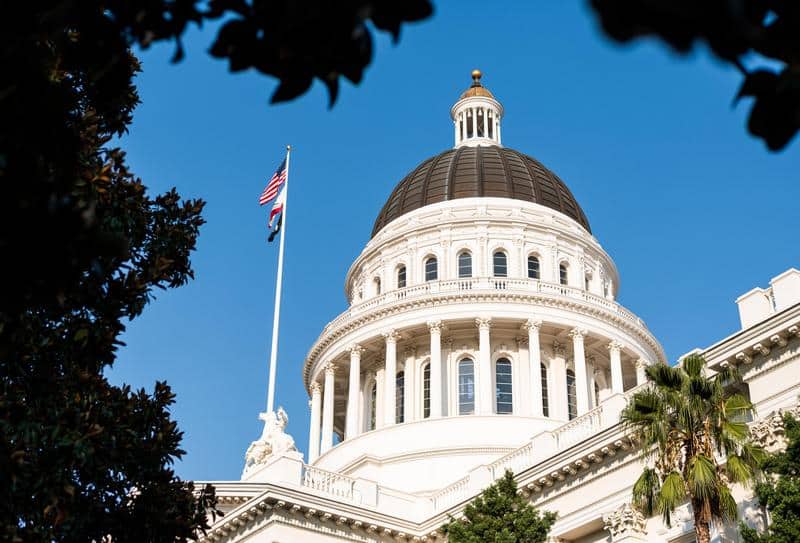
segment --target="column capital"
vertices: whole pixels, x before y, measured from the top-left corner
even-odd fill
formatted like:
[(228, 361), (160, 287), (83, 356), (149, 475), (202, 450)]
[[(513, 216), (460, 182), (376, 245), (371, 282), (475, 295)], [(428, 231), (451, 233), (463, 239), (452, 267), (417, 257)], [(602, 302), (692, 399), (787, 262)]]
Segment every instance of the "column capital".
[(624, 346), (619, 342), (615, 340), (612, 340), (607, 346), (608, 350), (614, 352), (612, 351), (616, 351), (618, 352), (622, 350)]
[(538, 331), (541, 327), (543, 321), (536, 319), (529, 319), (524, 323), (522, 324), (521, 328), (529, 332), (534, 331)]
[(432, 320), (427, 322), (427, 325), (429, 329), (430, 333), (435, 333), (440, 334), (442, 330), (443, 326), (442, 321), (440, 320)]
[(365, 348), (360, 345), (356, 343), (354, 343), (349, 346), (347, 350), (350, 352), (351, 356), (356, 356), (360, 357), (365, 351)]
[(399, 338), (400, 340), (400, 334), (396, 330), (392, 329), (387, 331), (381, 334), (385, 339), (387, 343), (396, 343)]
[(569, 336), (575, 340), (582, 340), (588, 333), (587, 329), (583, 329), (576, 327), (577, 328), (573, 328), (569, 333)]
[(565, 346), (557, 341), (554, 341), (552, 346), (553, 352), (556, 356), (565, 356), (566, 354), (566, 350)]
[(324, 369), (326, 376), (328, 375), (332, 375), (336, 372), (337, 368), (336, 364), (331, 361), (325, 364)]
[(317, 382), (315, 381), (310, 384), (309, 388), (311, 392), (312, 396), (315, 395), (319, 395), (321, 392), (321, 385)]
[(635, 361), (635, 365), (636, 369), (642, 370), (650, 365), (648, 361), (643, 358), (639, 358)]
[(491, 326), (491, 318), (487, 317), (480, 317), (475, 319), (475, 323), (479, 330), (489, 330)]

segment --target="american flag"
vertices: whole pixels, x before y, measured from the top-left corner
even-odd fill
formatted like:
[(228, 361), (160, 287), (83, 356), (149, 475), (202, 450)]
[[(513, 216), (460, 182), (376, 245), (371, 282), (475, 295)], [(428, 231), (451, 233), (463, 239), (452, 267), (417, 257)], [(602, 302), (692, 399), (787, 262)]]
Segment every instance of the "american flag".
[(280, 189), (287, 180), (287, 174), (286, 159), (284, 159), (279, 167), (273, 175), (259, 198), (259, 205), (265, 205), (276, 197)]

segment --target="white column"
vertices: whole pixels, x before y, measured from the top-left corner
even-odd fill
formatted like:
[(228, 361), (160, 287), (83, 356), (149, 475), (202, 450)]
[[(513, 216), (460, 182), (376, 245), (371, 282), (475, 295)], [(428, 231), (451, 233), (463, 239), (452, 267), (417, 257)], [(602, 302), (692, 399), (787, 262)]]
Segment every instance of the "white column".
[(635, 363), (636, 367), (636, 382), (637, 386), (643, 384), (647, 381), (647, 377), (644, 369), (648, 366), (648, 361), (642, 358), (638, 358)]
[(515, 337), (517, 349), (518, 362), (514, 367), (512, 373), (513, 406), (512, 411), (514, 415), (525, 416), (531, 416), (532, 407), (531, 394), (531, 384), (532, 378), (530, 374), (528, 339), (527, 335)]
[(499, 146), (501, 144), (500, 127), (500, 121), (499, 116), (496, 121), (496, 139)]
[(321, 453), (323, 454), (333, 447), (333, 430), (334, 408), (334, 379), (336, 368), (335, 364), (329, 362), (325, 367), (323, 410), (322, 421), (322, 432)]
[(384, 402), (384, 426), (389, 426), (395, 424), (396, 420), (396, 382), (397, 368), (396, 347), (399, 336), (393, 329), (384, 333), (386, 354), (385, 361)]
[(587, 332), (581, 329), (576, 328), (570, 331), (570, 335), (573, 340), (573, 352), (576, 382), (577, 416), (583, 415), (589, 410), (587, 376), (584, 343), (584, 338)]
[(566, 387), (566, 350), (564, 346), (557, 341), (553, 343), (553, 357), (550, 364), (551, 376), (552, 374), (551, 382), (552, 386), (549, 391), (550, 399), (550, 416), (566, 420), (568, 419), (568, 401)]
[(491, 362), (491, 356), (490, 335), (491, 321), (489, 317), (476, 318), (476, 324), (479, 330), (479, 349), (478, 372), (477, 386), (478, 394), (478, 402), (476, 413), (487, 415), (494, 413), (494, 401), (493, 384)]
[(612, 382), (612, 394), (622, 394), (624, 391), (624, 387), (621, 360), (621, 354), (622, 344), (616, 341), (611, 341), (607, 347), (609, 349), (610, 357), (611, 380)]
[(350, 347), (350, 367), (348, 397), (346, 419), (346, 428), (345, 435), (347, 440), (356, 436), (360, 433), (359, 419), (361, 411), (360, 406), (360, 385), (361, 381), (360, 374), (360, 367), (361, 355), (364, 350), (360, 345), (355, 344)]
[(597, 407), (595, 392), (595, 363), (596, 361), (594, 356), (586, 356), (587, 364), (587, 387), (589, 402), (589, 410)]
[(442, 417), (442, 397), (441, 393), (442, 387), (441, 341), (441, 332), (442, 324), (439, 320), (427, 322), (430, 333), (430, 418)]
[(543, 417), (543, 400), (542, 395), (541, 362), (540, 339), (539, 333), (541, 325), (541, 321), (532, 319), (526, 322), (523, 327), (528, 333), (528, 351), (529, 357), (528, 361), (530, 370), (531, 380), (531, 394), (533, 405), (533, 416), (538, 417)]
[(459, 128), (458, 115), (456, 115), (454, 121), (454, 145), (458, 145), (459, 141)]
[(310, 386), (311, 394), (311, 415), (309, 435), (309, 445), (308, 462), (312, 463), (318, 458), (320, 450), (321, 399), (321, 388), (318, 382), (312, 382)]
[(415, 420), (414, 411), (414, 406), (416, 405), (418, 396), (416, 372), (416, 347), (405, 348), (405, 363), (404, 372), (405, 376), (404, 393), (404, 422), (410, 422)]

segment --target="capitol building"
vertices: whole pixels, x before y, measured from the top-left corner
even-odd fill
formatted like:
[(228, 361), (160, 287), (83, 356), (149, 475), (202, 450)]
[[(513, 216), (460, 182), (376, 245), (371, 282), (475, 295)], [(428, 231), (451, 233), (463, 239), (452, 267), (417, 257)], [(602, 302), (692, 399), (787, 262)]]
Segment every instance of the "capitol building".
[[(564, 181), (533, 157), (502, 145), (503, 106), (474, 71), (471, 83), (451, 108), (454, 146), (419, 163), (395, 187), (375, 220), (372, 236), (343, 279), (349, 307), (327, 324), (309, 350), (300, 374), (308, 394), (310, 410), (290, 415), (311, 419), (306, 458), (297, 449), (302, 436), (287, 436), (285, 412), (264, 414), (264, 434), (250, 445), (240, 481), (214, 481), (223, 515), (200, 540), (209, 543), (445, 542), (441, 527), (508, 469), (512, 471), (521, 492), (535, 507), (559, 514), (550, 535), (553, 543), (645, 542), (686, 543), (694, 541), (693, 517), (688, 503), (677, 510), (669, 527), (659, 517), (646, 518), (630, 505), (632, 485), (643, 469), (639, 449), (620, 425), (620, 413), (635, 390), (646, 385), (646, 366), (668, 362), (661, 344), (638, 316), (615, 301), (622, 280), (613, 260), (592, 233), (590, 222)], [(800, 270), (790, 269), (737, 298), (742, 329), (699, 352), (712, 370), (735, 364), (744, 378), (743, 390), (756, 407), (752, 438), (773, 451), (785, 445), (780, 413), (796, 410), (800, 385)], [(747, 488), (734, 489), (742, 521), (763, 529), (766, 516)], [(736, 526), (713, 527), (713, 541), (738, 541)]]

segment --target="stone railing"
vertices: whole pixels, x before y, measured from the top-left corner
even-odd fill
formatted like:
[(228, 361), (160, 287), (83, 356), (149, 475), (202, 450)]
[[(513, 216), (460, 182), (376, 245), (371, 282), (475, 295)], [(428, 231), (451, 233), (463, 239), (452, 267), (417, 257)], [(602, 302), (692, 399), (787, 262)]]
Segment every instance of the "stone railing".
[(561, 450), (576, 443), (600, 430), (602, 427), (603, 404), (572, 420), (553, 431), (556, 449)]
[(535, 294), (558, 297), (566, 297), (600, 307), (640, 326), (645, 326), (641, 319), (615, 302), (582, 289), (568, 286), (531, 279), (484, 277), (480, 278), (468, 278), (433, 281), (389, 291), (362, 302), (353, 305), (326, 326), (324, 331), (327, 332), (349, 319), (376, 307), (403, 301), (434, 295), (462, 292), (490, 291), (505, 291), (510, 293)]
[(493, 480), (496, 480), (503, 476), (506, 470), (510, 470), (514, 473), (532, 465), (534, 449), (532, 441), (523, 446), (507, 454), (489, 465), (490, 472)]
[(469, 489), (470, 477), (471, 476), (467, 475), (439, 491), (431, 497), (434, 510), (439, 511), (463, 500), (470, 495)]
[(343, 499), (352, 500), (354, 496), (354, 487), (356, 480), (350, 477), (318, 468), (306, 465), (303, 473), (302, 486), (316, 490), (320, 492), (338, 497)]

